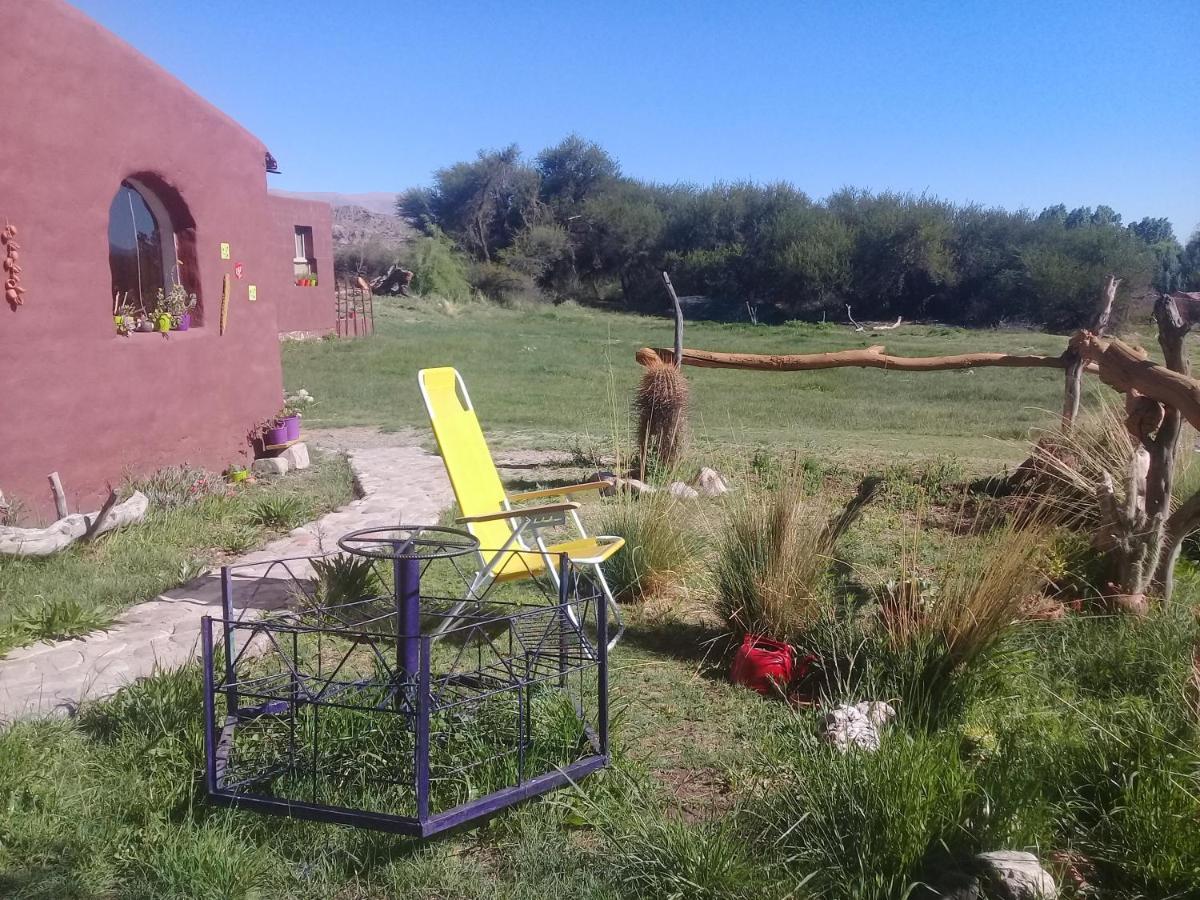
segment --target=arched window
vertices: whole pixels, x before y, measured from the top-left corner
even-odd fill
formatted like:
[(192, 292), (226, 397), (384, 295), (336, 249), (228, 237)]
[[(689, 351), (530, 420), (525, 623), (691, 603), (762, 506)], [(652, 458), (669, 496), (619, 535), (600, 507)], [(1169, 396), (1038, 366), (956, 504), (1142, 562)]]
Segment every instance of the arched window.
[(194, 276), (187, 264), (194, 261), (194, 225), (177, 195), (164, 185), (153, 188), (141, 177), (131, 177), (122, 182), (110, 205), (108, 237), (113, 300), (131, 314), (150, 313), (156, 308), (159, 291), (168, 291), (176, 283), (182, 284), (190, 295), (198, 290)]

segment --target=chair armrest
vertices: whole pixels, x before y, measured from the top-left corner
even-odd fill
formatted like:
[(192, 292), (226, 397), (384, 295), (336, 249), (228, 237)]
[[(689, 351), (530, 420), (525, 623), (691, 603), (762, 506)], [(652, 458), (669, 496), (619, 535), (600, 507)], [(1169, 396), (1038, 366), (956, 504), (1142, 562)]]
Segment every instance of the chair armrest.
[(610, 482), (604, 481), (596, 481), (587, 483), (528, 491), (515, 494), (509, 496), (510, 501), (517, 502), (560, 496), (565, 496), (586, 491), (603, 490), (612, 486)]
[(460, 517), (455, 520), (457, 524), (468, 524), (518, 518), (527, 518), (535, 516), (564, 512), (579, 508), (579, 504), (572, 502), (564, 502), (520, 509), (504, 510), (487, 514)]

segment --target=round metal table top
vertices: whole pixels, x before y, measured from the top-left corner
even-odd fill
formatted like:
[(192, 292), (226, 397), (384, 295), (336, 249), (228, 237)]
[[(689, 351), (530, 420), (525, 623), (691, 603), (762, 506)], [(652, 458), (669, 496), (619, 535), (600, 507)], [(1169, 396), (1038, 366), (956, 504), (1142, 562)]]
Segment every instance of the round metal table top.
[(338, 546), (344, 551), (354, 555), (378, 559), (403, 560), (424, 560), (462, 556), (477, 551), (478, 539), (465, 531), (443, 527), (414, 525), (410, 526), (389, 526), (361, 529), (348, 533), (338, 540)]

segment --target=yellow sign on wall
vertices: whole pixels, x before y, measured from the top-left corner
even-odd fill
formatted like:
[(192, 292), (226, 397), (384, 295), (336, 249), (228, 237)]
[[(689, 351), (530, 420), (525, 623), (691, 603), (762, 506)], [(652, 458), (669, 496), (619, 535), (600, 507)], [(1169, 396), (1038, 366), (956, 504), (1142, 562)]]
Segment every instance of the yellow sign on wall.
[(230, 244), (226, 242), (222, 242), (220, 245), (220, 258), (223, 260), (229, 260), (231, 256)]
[(257, 298), (257, 294), (256, 285), (250, 284), (248, 287), (248, 298), (249, 302), (256, 302)]

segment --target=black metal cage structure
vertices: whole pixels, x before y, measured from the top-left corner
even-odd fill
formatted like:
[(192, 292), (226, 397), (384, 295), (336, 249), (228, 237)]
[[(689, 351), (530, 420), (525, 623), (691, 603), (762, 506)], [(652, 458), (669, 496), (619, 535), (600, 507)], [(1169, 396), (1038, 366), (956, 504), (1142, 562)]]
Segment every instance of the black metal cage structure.
[(214, 800), (248, 809), (426, 837), (483, 820), (519, 802), (575, 782), (609, 763), (606, 604), (586, 573), (559, 556), (556, 577), (548, 577), (541, 553), (510, 550), (531, 574), (517, 584), (493, 583), (463, 606), (476, 547), (468, 534), (435, 528), (395, 528), (356, 532), (339, 542), (344, 552), (222, 569), (223, 616), (202, 622), (207, 791)]

